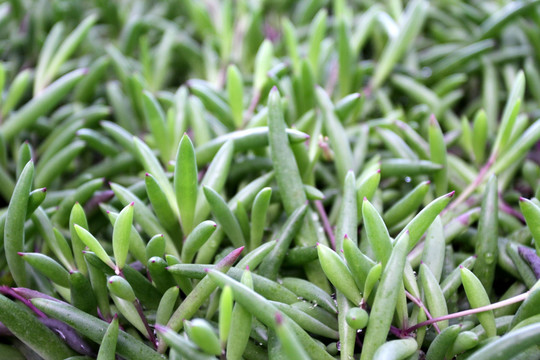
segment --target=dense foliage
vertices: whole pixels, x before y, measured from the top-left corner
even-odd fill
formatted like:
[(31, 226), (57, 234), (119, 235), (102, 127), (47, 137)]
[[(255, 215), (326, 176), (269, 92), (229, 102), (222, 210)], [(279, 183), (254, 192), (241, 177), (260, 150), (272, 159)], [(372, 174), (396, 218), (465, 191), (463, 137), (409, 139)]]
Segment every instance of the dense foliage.
[(540, 1), (375, 1), (151, 0), (123, 1), (10, 0), (0, 3), (0, 359), (116, 358), (133, 359), (453, 359), (540, 359), (540, 121)]

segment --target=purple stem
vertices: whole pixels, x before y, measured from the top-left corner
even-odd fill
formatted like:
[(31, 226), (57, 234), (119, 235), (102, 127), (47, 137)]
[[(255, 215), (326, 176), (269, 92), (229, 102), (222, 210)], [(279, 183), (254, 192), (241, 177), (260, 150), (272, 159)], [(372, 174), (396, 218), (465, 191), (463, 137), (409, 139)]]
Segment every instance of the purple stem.
[[(414, 259), (419, 256), (423, 251), (425, 244), (425, 235), (423, 235), (418, 243), (408, 255), (408, 259)], [(474, 212), (478, 211), (479, 207), (476, 207), (454, 218), (462, 224), (466, 226), (469, 222), (469, 218)]]
[(499, 195), (499, 209), (504, 212), (519, 219), (524, 225), (525, 223), (525, 219), (523, 215), (518, 211), (514, 209), (510, 206), (503, 200), (501, 195)]
[(405, 333), (405, 331), (398, 328), (394, 326), (391, 326), (390, 328), (390, 332), (395, 336), (401, 339), (404, 338), (409, 337), (407, 333)]
[(525, 293), (516, 296), (502, 301), (485, 306), (477, 308), (467, 310), (459, 312), (428, 320), (415, 325), (407, 329), (406, 332), (410, 333), (424, 326), (430, 325), (438, 322), (452, 319), (492, 310), (507, 306), (519, 302), (523, 301), (529, 296), (530, 290)]
[(91, 211), (95, 209), (99, 206), (100, 203), (106, 202), (114, 197), (114, 192), (111, 190), (106, 190), (104, 191), (98, 192), (86, 203), (84, 207), (86, 211)]
[(98, 317), (103, 320), (110, 323), (111, 321), (111, 320), (110, 316), (106, 318), (102, 313), (99, 307), (97, 309)]
[[(405, 291), (407, 298), (413, 302), (415, 304), (421, 309), (423, 310), (429, 320), (433, 319), (432, 315), (430, 313), (427, 308), (420, 299), (418, 299), (411, 294), (407, 291)], [(434, 327), (438, 334), (439, 332), (440, 334), (440, 330), (437, 324), (434, 323)]]
[(148, 334), (149, 339), (150, 341), (153, 345), (156, 350), (157, 348), (157, 342), (153, 332), (149, 325), (145, 315), (144, 315), (142, 307), (138, 299), (135, 299), (134, 304), (137, 311), (143, 323)]
[(315, 205), (323, 224), (323, 227), (328, 237), (329, 237), (332, 249), (335, 250), (336, 248), (335, 238), (327, 215), (323, 205), (321, 201), (319, 200), (315, 200)]
[(41, 318), (38, 320), (51, 330), (57, 334), (64, 342), (74, 350), (80, 354), (83, 354), (89, 356), (94, 356), (96, 355), (89, 344), (71, 327), (65, 323), (59, 320), (51, 318)]
[(442, 215), (443, 214), (454, 209), (469, 197), (477, 188), (484, 180), (489, 171), (491, 167), (494, 163), (496, 159), (496, 154), (493, 154), (486, 163), (481, 169), (474, 181), (467, 186), (463, 192), (459, 195), (457, 199), (452, 202), (447, 208), (442, 211)]
[(30, 309), (35, 312), (38, 316), (42, 318), (46, 318), (47, 317), (43, 312), (38, 309), (27, 299), (20, 295), (12, 289), (6, 286), (0, 286), (0, 293), (4, 293), (2, 294), (8, 295), (20, 301)]
[[(138, 314), (142, 321), (148, 334), (148, 338), (153, 345), (156, 350), (158, 345), (158, 344), (153, 332), (148, 323), (146, 316), (145, 316), (141, 305), (138, 299), (135, 299), (133, 302)], [(122, 270), (117, 268), (115, 271), (117, 275), (118, 275), (125, 279), (125, 277)]]
[(61, 300), (35, 290), (30, 289), (26, 288), (12, 288), (12, 291), (25, 298), (25, 299), (30, 300), (34, 298), (41, 298), (54, 301), (61, 302), (63, 302)]
[(88, 355), (94, 355), (93, 351), (86, 341), (78, 335), (76, 331), (71, 327), (63, 322), (53, 318), (49, 318), (41, 311), (34, 306), (29, 299), (38, 298), (52, 299), (59, 302), (59, 300), (36, 291), (24, 288), (10, 288), (6, 286), (0, 286), (0, 293), (8, 295), (20, 301), (35, 313), (38, 317), (39, 321), (53, 331), (67, 344), (74, 350), (81, 354)]

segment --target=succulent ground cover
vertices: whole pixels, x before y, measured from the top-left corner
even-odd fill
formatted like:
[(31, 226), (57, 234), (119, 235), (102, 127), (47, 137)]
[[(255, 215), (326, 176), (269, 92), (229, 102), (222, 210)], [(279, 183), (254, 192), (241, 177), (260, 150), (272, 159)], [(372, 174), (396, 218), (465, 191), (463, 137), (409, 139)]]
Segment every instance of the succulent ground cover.
[(10, 0), (0, 4), (0, 358), (11, 359), (299, 359), (540, 359), (540, 78), (540, 1), (346, 1), (340, 0), (262, 1), (252, 0), (120, 1)]

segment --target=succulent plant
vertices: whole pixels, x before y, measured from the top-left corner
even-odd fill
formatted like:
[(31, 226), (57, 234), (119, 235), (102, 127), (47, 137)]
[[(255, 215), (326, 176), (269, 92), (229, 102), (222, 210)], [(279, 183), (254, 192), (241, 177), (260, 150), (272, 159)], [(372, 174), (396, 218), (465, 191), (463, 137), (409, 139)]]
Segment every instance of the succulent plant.
[(540, 43), (540, 1), (339, 1), (117, 1), (11, 0), (0, 4), (0, 355), (10, 359), (334, 359), (540, 359), (540, 118)]

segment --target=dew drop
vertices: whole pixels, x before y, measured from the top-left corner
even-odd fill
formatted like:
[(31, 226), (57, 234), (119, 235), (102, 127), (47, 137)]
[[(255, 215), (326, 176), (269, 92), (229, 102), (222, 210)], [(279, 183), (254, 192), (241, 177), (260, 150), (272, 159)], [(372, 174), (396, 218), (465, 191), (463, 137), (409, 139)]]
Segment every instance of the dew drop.
[(493, 264), (495, 260), (494, 254), (489, 252), (484, 255), (484, 259), (487, 265), (488, 264)]

